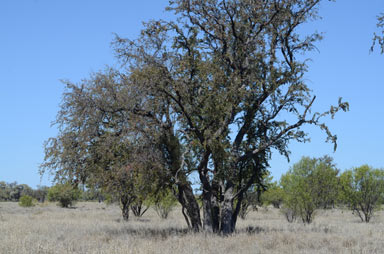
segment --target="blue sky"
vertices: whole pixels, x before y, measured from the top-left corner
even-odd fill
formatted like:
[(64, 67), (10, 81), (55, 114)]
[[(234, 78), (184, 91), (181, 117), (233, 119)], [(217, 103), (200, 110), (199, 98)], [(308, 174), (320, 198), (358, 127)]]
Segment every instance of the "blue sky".
[[(50, 185), (49, 179), (45, 176), (41, 183), (37, 166), (44, 160), (43, 142), (57, 133), (56, 128), (50, 126), (56, 115), (63, 91), (62, 78), (77, 82), (89, 76), (90, 72), (97, 71), (115, 63), (110, 43), (116, 33), (124, 37), (136, 38), (141, 28), (142, 21), (169, 17), (169, 13), (163, 12), (168, 0), (144, 0), (138, 1), (116, 0), (78, 0), (0, 0), (0, 116), (0, 181), (25, 183), (33, 187), (40, 184)], [(275, 154), (271, 162), (271, 172), (276, 179), (303, 156), (319, 157), (326, 154), (333, 156), (339, 168), (343, 170), (366, 163), (376, 167), (384, 167), (384, 156), (382, 146), (384, 139), (383, 125), (384, 121), (384, 55), (380, 55), (378, 48), (373, 54), (369, 52), (376, 26), (376, 17), (380, 12), (384, 12), (384, 1), (378, 0), (360, 1), (356, 0), (340, 0), (335, 2), (323, 1), (319, 12), (323, 19), (307, 24), (302, 30), (324, 32), (324, 39), (317, 44), (318, 50), (305, 57), (312, 58), (306, 80), (317, 96), (314, 109), (322, 111), (327, 110), (331, 104), (336, 104), (338, 97), (342, 97), (350, 103), (350, 112), (338, 114), (334, 120), (327, 122), (331, 129), (338, 137), (338, 150), (333, 154), (333, 145), (324, 143), (325, 134), (313, 127), (306, 128), (311, 134), (312, 142), (304, 144), (292, 143), (290, 147), (292, 152), (290, 164), (282, 156)]]

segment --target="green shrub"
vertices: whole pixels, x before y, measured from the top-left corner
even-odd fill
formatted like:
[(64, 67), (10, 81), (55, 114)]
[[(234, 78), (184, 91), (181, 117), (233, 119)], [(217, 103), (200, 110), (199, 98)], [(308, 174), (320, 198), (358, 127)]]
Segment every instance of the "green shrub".
[(76, 188), (69, 184), (57, 184), (49, 189), (48, 194), (48, 200), (50, 201), (54, 201), (58, 202), (61, 207), (67, 208), (71, 206), (80, 198), (81, 192)]
[(115, 196), (109, 193), (104, 193), (106, 194), (103, 194), (104, 199), (103, 202), (107, 205), (118, 204), (120, 202), (118, 198)]
[(27, 195), (23, 196), (19, 199), (19, 205), (23, 207), (30, 207), (34, 206), (34, 201), (32, 197)]
[(369, 222), (375, 210), (379, 208), (379, 206), (383, 199), (384, 195), (384, 171), (379, 169), (375, 169), (366, 165), (345, 171), (340, 177), (340, 183), (341, 187), (340, 196), (340, 201), (345, 204), (364, 222)]
[(337, 177), (338, 171), (333, 163), (332, 158), (325, 156), (318, 159), (314, 158), (304, 157), (289, 170), (286, 174), (281, 177), (280, 183), (282, 187), (284, 200), (283, 201), (283, 211), (288, 221), (293, 221), (299, 215), (304, 223), (312, 223), (317, 208), (327, 208), (333, 206), (338, 194), (338, 182)]
[(261, 203), (266, 206), (271, 205), (276, 208), (280, 208), (282, 203), (283, 203), (284, 197), (284, 192), (282, 188), (275, 182), (271, 184), (266, 191), (261, 194)]
[(166, 220), (169, 214), (177, 204), (177, 200), (174, 196), (170, 191), (169, 191), (159, 196), (154, 200), (154, 209), (159, 216), (159, 217)]

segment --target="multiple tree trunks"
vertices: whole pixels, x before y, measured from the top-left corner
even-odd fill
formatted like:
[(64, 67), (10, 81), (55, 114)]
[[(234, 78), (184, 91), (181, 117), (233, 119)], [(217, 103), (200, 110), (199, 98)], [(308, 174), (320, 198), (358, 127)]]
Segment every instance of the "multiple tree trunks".
[(131, 199), (133, 198), (127, 195), (121, 195), (120, 200), (121, 204), (122, 216), (125, 221), (127, 221), (129, 220), (129, 216), (130, 206), (133, 200)]

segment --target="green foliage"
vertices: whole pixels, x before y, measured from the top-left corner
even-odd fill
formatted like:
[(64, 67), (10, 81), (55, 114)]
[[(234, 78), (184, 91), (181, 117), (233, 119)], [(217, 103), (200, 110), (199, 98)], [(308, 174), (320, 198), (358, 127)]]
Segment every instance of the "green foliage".
[(304, 157), (289, 170), (281, 179), (281, 183), (284, 193), (284, 208), (283, 212), (291, 214), (290, 217), (300, 216), (304, 223), (312, 223), (316, 209), (321, 208), (325, 208), (334, 204), (338, 194), (338, 183), (337, 176), (338, 172), (330, 157), (325, 156), (325, 157), (318, 159), (314, 158)]
[(155, 195), (152, 199), (152, 201), (154, 209), (160, 218), (165, 219), (167, 219), (169, 214), (177, 205), (177, 200), (171, 191), (164, 191), (159, 194)]
[(30, 207), (34, 206), (34, 201), (33, 197), (26, 195), (24, 196), (22, 196), (19, 200), (19, 205), (23, 207)]
[(321, 208), (325, 209), (334, 207), (338, 197), (339, 189), (339, 181), (338, 177), (339, 171), (334, 163), (332, 158), (328, 156), (325, 156), (316, 160), (315, 167), (310, 178), (310, 183), (313, 197), (316, 203), (317, 208)]
[(375, 169), (367, 165), (364, 165), (359, 167), (343, 172), (340, 178), (341, 191), (340, 192), (340, 200), (350, 208), (362, 221), (369, 222), (375, 210), (383, 200), (384, 190), (384, 170)]
[(10, 199), (10, 194), (9, 196), (10, 190), (7, 183), (3, 181), (1, 181), (0, 184), (0, 201), (6, 201)]
[(7, 183), (2, 181), (1, 183), (0, 181), (0, 201), (19, 201), (20, 197), (26, 195), (34, 197), (34, 191), (32, 188), (25, 184), (18, 184), (15, 182), (11, 183)]
[(261, 203), (264, 205), (271, 205), (276, 208), (280, 208), (281, 204), (283, 203), (284, 197), (284, 193), (283, 189), (279, 186), (277, 182), (273, 182), (268, 188), (266, 191), (261, 194)]
[(119, 199), (115, 197), (111, 194), (110, 193), (106, 193), (105, 195), (104, 193), (104, 203), (107, 205), (111, 205), (115, 203), (118, 203), (119, 201)]
[(79, 199), (81, 194), (80, 190), (74, 187), (71, 184), (67, 183), (65, 184), (57, 184), (49, 189), (48, 194), (48, 200), (51, 201), (58, 202), (61, 207), (67, 208), (71, 206)]

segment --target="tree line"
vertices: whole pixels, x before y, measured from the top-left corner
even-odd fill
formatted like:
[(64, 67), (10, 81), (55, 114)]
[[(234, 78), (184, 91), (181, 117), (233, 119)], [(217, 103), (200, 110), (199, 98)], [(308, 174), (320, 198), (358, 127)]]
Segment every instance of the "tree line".
[(17, 182), (7, 183), (3, 181), (0, 181), (0, 201), (13, 201), (18, 202), (19, 200), (22, 196), (30, 196), (34, 198), (40, 202), (44, 202), (46, 199), (48, 188), (49, 187), (43, 186), (39, 186), (38, 188), (34, 189), (29, 186), (26, 184), (17, 184)]
[[(328, 156), (318, 158), (303, 157), (300, 161), (294, 164), (281, 178), (279, 182), (273, 180), (268, 172), (263, 176), (261, 184), (255, 184), (246, 192), (240, 206), (239, 217), (245, 219), (251, 209), (256, 210), (261, 206), (267, 207), (271, 205), (276, 208), (284, 215), (289, 223), (299, 219), (304, 223), (311, 223), (315, 217), (316, 212), (320, 209), (349, 209), (364, 222), (369, 222), (374, 214), (384, 203), (384, 170), (364, 165), (340, 172), (332, 158)], [(0, 182), (0, 201), (16, 201), (22, 206), (33, 206), (33, 200), (40, 202), (51, 201), (56, 202), (63, 207), (70, 207), (77, 201), (94, 201), (109, 203), (118, 203), (122, 200), (112, 192), (108, 193), (100, 189), (80, 187), (75, 187), (68, 183), (55, 185), (51, 187), (40, 186), (35, 190), (25, 184), (10, 183)], [(130, 204), (128, 210), (131, 210), (136, 217), (141, 217), (151, 206), (161, 218), (166, 219), (178, 202), (172, 192), (161, 192), (161, 194), (147, 193), (147, 196), (134, 197), (135, 193), (131, 193), (133, 200)], [(195, 196), (198, 201), (199, 211), (203, 208), (201, 189)], [(128, 220), (125, 209), (124, 204), (120, 203), (124, 219)]]
[[(40, 203), (43, 203), (47, 201), (58, 201), (58, 196), (71, 196), (69, 199), (73, 201), (79, 200), (82, 201), (103, 201), (106, 199), (107, 195), (99, 190), (94, 188), (93, 189), (87, 188), (80, 186), (76, 188), (69, 184), (57, 184), (51, 187), (45, 186), (38, 186), (34, 189), (26, 184), (19, 184), (15, 182), (8, 183), (0, 180), (0, 202), (19, 202), (23, 196), (28, 196)], [(67, 204), (66, 207), (71, 204)]]

